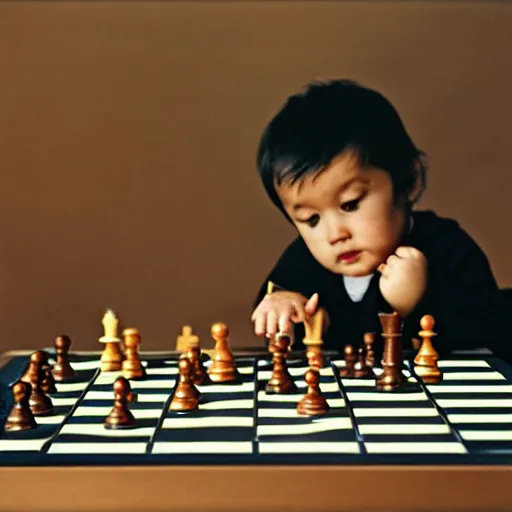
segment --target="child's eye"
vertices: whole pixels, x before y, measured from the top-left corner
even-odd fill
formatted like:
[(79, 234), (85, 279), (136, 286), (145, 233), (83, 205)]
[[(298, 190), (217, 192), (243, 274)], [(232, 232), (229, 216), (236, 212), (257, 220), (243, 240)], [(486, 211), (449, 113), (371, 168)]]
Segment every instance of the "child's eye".
[(346, 212), (351, 212), (357, 210), (360, 202), (361, 198), (357, 198), (357, 199), (351, 201), (345, 202), (341, 204), (341, 209)]
[(308, 218), (304, 220), (299, 220), (299, 222), (307, 224), (310, 227), (314, 227), (318, 224), (319, 220), (319, 215), (317, 214), (313, 214)]

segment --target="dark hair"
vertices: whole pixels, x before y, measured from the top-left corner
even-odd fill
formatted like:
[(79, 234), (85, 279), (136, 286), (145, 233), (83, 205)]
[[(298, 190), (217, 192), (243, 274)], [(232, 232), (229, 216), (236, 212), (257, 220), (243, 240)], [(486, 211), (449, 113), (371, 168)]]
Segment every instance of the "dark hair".
[(424, 160), (425, 154), (414, 145), (393, 105), (382, 95), (351, 80), (336, 80), (325, 82), (312, 82), (303, 92), (290, 96), (284, 106), (270, 122), (262, 135), (257, 156), (257, 168), (267, 193), (276, 206), (287, 216), (274, 186), (288, 180), (293, 184), (309, 174), (321, 172), (337, 157), (348, 151), (354, 151), (362, 165), (370, 165), (389, 172), (392, 181), (395, 198), (408, 194), (413, 190), (418, 176), (421, 181), (420, 191), (409, 207), (417, 201), (425, 188), (427, 167)]

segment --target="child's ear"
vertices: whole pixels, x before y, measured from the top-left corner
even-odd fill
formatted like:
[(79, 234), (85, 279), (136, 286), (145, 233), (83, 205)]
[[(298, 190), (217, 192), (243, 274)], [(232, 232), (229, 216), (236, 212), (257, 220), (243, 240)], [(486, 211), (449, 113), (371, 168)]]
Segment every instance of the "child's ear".
[(411, 205), (417, 202), (422, 194), (425, 188), (425, 167), (423, 163), (420, 158), (416, 158), (412, 163), (411, 172), (411, 185), (410, 190), (408, 194), (408, 201)]

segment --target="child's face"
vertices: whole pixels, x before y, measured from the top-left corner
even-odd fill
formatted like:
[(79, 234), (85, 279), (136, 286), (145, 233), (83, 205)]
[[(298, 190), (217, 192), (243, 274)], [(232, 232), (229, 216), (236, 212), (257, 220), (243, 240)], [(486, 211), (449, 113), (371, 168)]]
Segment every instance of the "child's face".
[(388, 173), (379, 169), (370, 167), (361, 167), (356, 156), (350, 152), (335, 159), (331, 165), (322, 172), (292, 185), (286, 181), (277, 187), (277, 192), (286, 210), (312, 254), (324, 267), (335, 273), (350, 276), (362, 276), (370, 274), (393, 253), (400, 242), (406, 220), (404, 201), (395, 202), (391, 179)]

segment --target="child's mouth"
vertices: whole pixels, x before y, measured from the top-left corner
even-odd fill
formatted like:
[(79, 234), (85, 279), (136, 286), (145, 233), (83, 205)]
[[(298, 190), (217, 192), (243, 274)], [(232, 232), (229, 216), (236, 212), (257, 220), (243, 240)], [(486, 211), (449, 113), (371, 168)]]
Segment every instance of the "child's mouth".
[(352, 263), (356, 261), (359, 257), (361, 251), (350, 251), (343, 253), (338, 256), (338, 261), (342, 261), (344, 263)]

